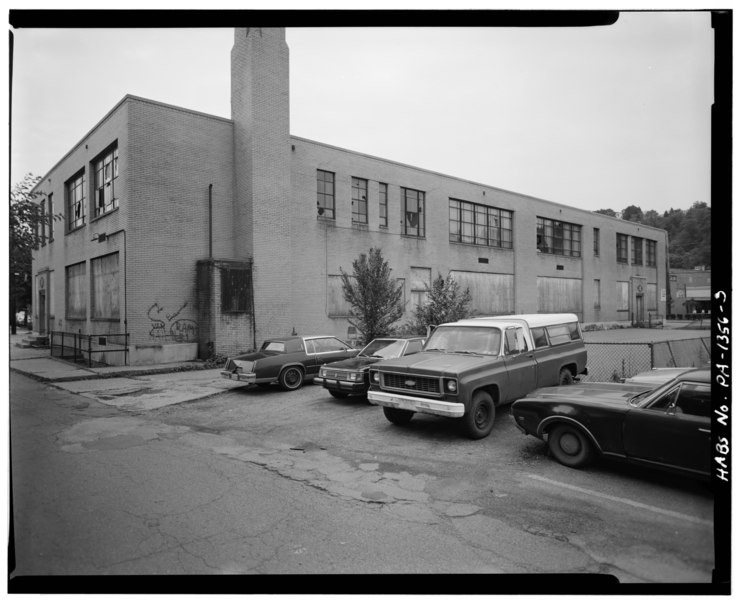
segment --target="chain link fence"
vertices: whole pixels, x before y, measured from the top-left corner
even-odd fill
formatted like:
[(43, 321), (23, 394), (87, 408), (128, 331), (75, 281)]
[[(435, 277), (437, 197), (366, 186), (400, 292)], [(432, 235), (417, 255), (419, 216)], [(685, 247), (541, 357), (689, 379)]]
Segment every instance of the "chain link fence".
[(589, 375), (580, 377), (580, 381), (593, 382), (617, 382), (653, 368), (674, 367), (699, 367), (707, 365), (710, 359), (709, 341), (699, 337), (697, 339), (639, 343), (621, 342), (622, 343), (586, 342), (588, 357), (587, 363)]

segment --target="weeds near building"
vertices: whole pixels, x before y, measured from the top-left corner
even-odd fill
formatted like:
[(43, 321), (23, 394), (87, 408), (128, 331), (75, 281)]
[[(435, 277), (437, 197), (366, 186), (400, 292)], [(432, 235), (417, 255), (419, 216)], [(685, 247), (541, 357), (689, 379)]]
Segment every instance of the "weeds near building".
[(353, 261), (353, 274), (346, 273), (340, 268), (344, 299), (351, 305), (349, 323), (362, 334), (362, 343), (366, 344), (375, 338), (389, 335), (392, 331), (394, 323), (400, 319), (403, 313), (402, 295), (404, 290), (391, 275), (392, 271), (379, 248), (371, 248), (368, 254), (361, 254), (359, 258)]

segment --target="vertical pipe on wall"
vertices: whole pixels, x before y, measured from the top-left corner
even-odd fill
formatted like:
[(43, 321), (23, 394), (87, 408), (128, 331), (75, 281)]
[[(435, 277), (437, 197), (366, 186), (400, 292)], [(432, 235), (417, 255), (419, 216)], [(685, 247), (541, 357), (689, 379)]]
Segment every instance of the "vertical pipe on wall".
[(211, 259), (213, 258), (212, 245), (213, 239), (212, 216), (212, 191), (213, 185), (211, 182), (208, 187), (208, 220), (209, 234), (208, 232), (209, 240), (209, 249), (208, 258)]

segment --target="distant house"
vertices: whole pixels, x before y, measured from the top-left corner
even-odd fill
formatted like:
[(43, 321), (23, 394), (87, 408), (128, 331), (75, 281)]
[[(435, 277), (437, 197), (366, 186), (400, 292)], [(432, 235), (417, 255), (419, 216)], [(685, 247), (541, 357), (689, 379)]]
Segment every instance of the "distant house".
[(289, 56), (284, 29), (238, 28), (231, 56), (231, 120), (127, 95), (50, 170), (38, 185), (45, 211), (64, 214), (34, 256), (34, 332), (62, 332), (81, 336), (97, 350), (124, 348), (125, 352), (96, 355), (107, 362), (156, 363), (244, 351), (260, 344), (265, 338), (294, 333), (324, 333), (348, 338), (348, 308), (341, 291), (340, 270), (351, 271), (352, 261), (372, 247), (380, 247), (404, 293), (407, 321), (438, 273), (451, 275), (472, 293), (472, 306), (478, 314), (574, 312), (585, 322), (638, 322), (665, 311), (666, 231), (290, 135), (289, 128)]

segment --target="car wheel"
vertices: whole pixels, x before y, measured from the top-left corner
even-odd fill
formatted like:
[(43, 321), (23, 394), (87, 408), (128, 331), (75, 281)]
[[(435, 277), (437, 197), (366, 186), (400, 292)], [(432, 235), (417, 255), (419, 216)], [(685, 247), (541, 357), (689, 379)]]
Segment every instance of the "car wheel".
[(548, 437), (548, 445), (551, 452), (561, 464), (574, 468), (581, 468), (587, 466), (591, 461), (593, 457), (593, 450), (590, 442), (582, 432), (576, 428), (568, 425), (559, 425), (552, 430)]
[(574, 379), (570, 369), (566, 368), (562, 368), (559, 374), (559, 384), (560, 386), (573, 384)]
[(303, 371), (298, 367), (292, 366), (284, 369), (281, 373), (279, 379), (280, 386), (284, 389), (290, 391), (300, 388), (303, 382)]
[(495, 419), (495, 406), (492, 398), (489, 393), (483, 391), (479, 391), (474, 394), (470, 409), (463, 417), (463, 427), (466, 435), (472, 439), (480, 439), (486, 437), (491, 433)]
[(414, 412), (405, 410), (388, 407), (383, 407), (383, 411), (386, 418), (392, 423), (396, 425), (403, 426), (408, 424), (414, 415)]
[(350, 395), (346, 392), (339, 391), (333, 390), (329, 390), (329, 392), (334, 398), (341, 399), (347, 398)]

